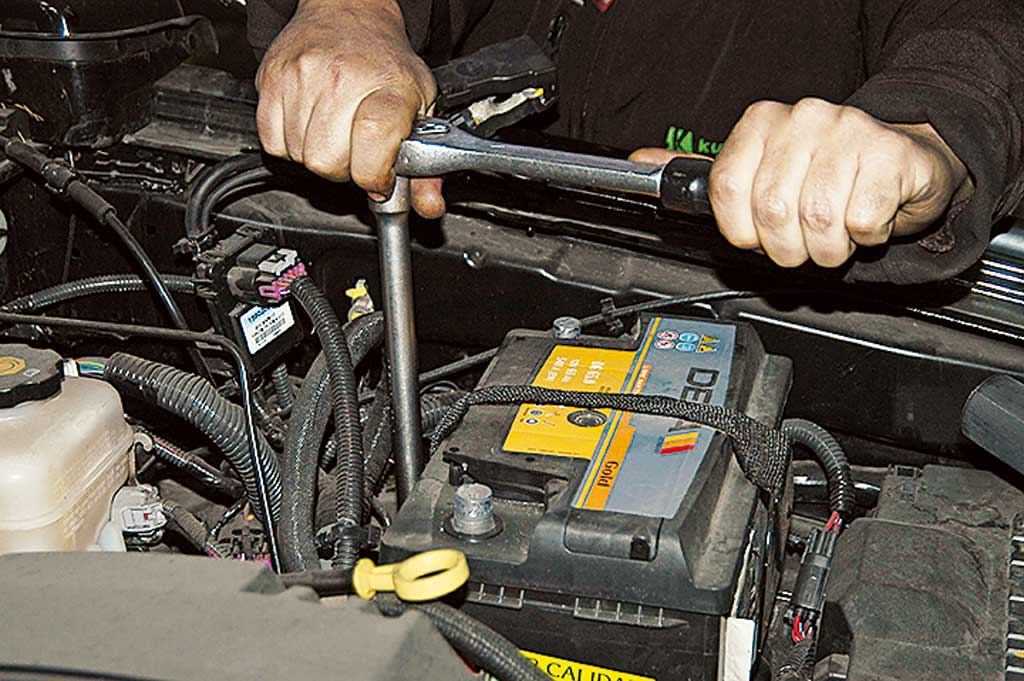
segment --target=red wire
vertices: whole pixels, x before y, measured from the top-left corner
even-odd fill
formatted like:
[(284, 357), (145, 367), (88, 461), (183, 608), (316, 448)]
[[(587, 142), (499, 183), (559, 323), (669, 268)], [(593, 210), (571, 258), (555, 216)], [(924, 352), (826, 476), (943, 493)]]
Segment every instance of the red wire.
[(833, 529), (834, 527), (837, 528), (836, 531), (838, 531), (838, 523), (840, 522), (840, 517), (838, 512), (832, 512), (830, 517), (824, 528), (826, 532)]
[(804, 636), (800, 629), (800, 616), (796, 615), (798, 616), (794, 616), (793, 623), (793, 627), (791, 636), (794, 643), (798, 643), (803, 640)]

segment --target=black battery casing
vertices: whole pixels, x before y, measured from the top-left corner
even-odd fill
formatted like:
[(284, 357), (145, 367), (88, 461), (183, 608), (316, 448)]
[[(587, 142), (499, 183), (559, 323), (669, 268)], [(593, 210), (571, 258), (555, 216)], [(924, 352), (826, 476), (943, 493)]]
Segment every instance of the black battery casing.
[[(429, 462), (425, 472), (383, 539), (383, 559), (390, 561), (433, 548), (460, 548), (468, 557), (472, 575), (461, 606), (495, 628), (525, 650), (652, 678), (716, 679), (727, 618), (753, 621), (755, 650), (777, 583), (787, 525), (788, 493), (772, 500), (743, 476), (727, 437), (716, 432), (676, 512), (668, 518), (574, 508), (573, 497), (584, 482), (589, 460), (505, 452), (502, 443), (520, 409), (516, 406), (475, 406)], [(734, 346), (725, 404), (773, 427), (779, 423), (791, 380), (791, 361), (766, 353), (753, 327), (742, 324), (722, 324), (734, 328)], [(576, 345), (636, 351), (653, 317), (644, 316), (631, 334), (615, 339), (585, 336), (574, 340), (555, 340), (550, 333), (517, 330), (509, 333), (479, 385), (530, 385), (556, 346)], [(495, 537), (473, 543), (444, 532), (452, 512), (454, 486), (468, 480), (490, 485), (503, 530)], [(668, 319), (674, 322), (708, 324), (707, 320)]]

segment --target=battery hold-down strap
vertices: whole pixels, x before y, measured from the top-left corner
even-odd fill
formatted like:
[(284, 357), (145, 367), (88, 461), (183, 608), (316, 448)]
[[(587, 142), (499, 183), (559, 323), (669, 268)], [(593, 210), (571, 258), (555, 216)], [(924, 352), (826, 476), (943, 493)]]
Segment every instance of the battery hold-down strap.
[(522, 385), (498, 385), (478, 389), (465, 395), (448, 410), (436, 428), (431, 438), (431, 451), (436, 452), (440, 445), (457, 427), (471, 407), (477, 405), (509, 405), (525, 403), (558, 405), (589, 409), (607, 408), (629, 412), (671, 417), (710, 427), (730, 437), (733, 443), (735, 455), (744, 474), (757, 487), (774, 496), (781, 492), (789, 464), (790, 446), (788, 438), (780, 431), (767, 426), (741, 412), (727, 408), (665, 397), (615, 393), (565, 391)]

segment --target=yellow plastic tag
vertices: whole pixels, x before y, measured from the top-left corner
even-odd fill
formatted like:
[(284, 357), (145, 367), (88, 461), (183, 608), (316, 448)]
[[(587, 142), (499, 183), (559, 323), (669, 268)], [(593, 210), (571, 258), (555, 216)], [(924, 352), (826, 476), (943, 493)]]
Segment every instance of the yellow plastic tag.
[(523, 650), (520, 650), (522, 654), (533, 662), (546, 674), (551, 678), (561, 681), (656, 681), (653, 678), (595, 666)]
[(402, 601), (417, 602), (438, 599), (460, 588), (469, 578), (468, 560), (461, 551), (450, 549), (438, 549), (417, 554), (399, 563), (376, 566), (370, 559), (365, 558), (358, 561), (353, 571), (352, 579), (355, 592), (360, 597), (369, 600), (379, 591), (394, 592)]

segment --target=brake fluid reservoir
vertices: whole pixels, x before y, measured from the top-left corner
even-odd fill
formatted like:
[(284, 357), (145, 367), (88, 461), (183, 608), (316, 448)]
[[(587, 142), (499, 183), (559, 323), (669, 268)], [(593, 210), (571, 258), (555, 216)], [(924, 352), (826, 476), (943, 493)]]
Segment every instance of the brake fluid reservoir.
[(123, 417), (121, 401), (115, 389), (102, 381), (85, 378), (63, 377), (57, 352), (33, 349), (23, 345), (0, 345), (0, 553), (42, 550), (82, 550), (93, 546), (109, 516), (112, 497), (127, 478), (134, 433)]

